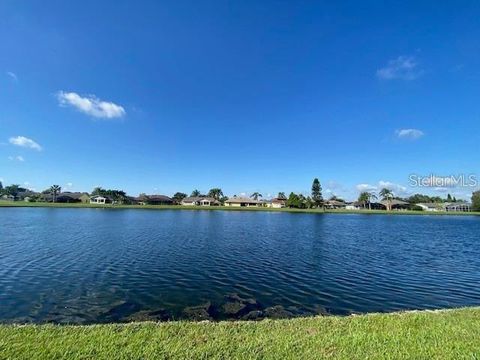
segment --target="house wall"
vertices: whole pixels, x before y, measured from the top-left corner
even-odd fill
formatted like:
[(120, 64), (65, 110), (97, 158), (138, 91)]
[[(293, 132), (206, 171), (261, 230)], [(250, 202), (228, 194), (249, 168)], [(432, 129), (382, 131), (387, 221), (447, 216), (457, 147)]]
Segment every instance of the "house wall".
[(242, 205), (239, 203), (225, 203), (225, 206), (235, 207), (239, 207)]
[(197, 205), (193, 202), (183, 202), (182, 200), (181, 205), (186, 206), (192, 206)]

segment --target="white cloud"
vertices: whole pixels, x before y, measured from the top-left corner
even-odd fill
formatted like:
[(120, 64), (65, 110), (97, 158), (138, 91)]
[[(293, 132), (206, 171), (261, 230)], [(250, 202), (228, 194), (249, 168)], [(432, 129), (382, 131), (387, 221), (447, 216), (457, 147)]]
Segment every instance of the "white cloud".
[(23, 136), (19, 136), (15, 137), (11, 137), (9, 140), (10, 143), (17, 146), (24, 147), (40, 151), (42, 150), (42, 148), (38, 143), (33, 140)]
[(19, 81), (18, 80), (18, 78), (16, 74), (12, 72), (9, 71), (5, 73), (15, 82)]
[(401, 195), (405, 195), (409, 192), (407, 192), (407, 188), (405, 186), (387, 181), (385, 181), (381, 180), (380, 182), (379, 180), (378, 187), (381, 189), (386, 188), (394, 192), (394, 194), (398, 196)]
[(19, 156), (10, 156), (7, 158), (11, 161), (15, 161), (24, 162), (25, 160), (22, 156), (18, 155)]
[(395, 195), (399, 196), (406, 195), (408, 194), (407, 187), (404, 186), (399, 184), (394, 183), (387, 181), (381, 180), (375, 185), (364, 183), (356, 185), (356, 188), (358, 192), (366, 192), (364, 191), (372, 192), (379, 191), (384, 188), (386, 188), (392, 191)]
[(414, 80), (422, 75), (423, 71), (418, 68), (418, 64), (416, 60), (413, 56), (400, 56), (397, 58), (389, 61), (387, 65), (382, 68), (377, 70), (376, 75), (379, 78), (383, 80), (392, 80), (396, 79), (407, 80)]
[(424, 132), (418, 129), (401, 129), (396, 131), (396, 134), (398, 138), (403, 139), (415, 140), (420, 138), (424, 136)]
[(376, 186), (364, 183), (362, 184), (360, 184), (356, 185), (356, 189), (360, 192), (371, 191), (377, 190), (377, 188)]
[(123, 117), (126, 113), (123, 107), (112, 102), (103, 101), (99, 99), (94, 95), (90, 95), (83, 97), (74, 92), (67, 92), (59, 91), (56, 96), (59, 102), (60, 106), (71, 106), (88, 115), (98, 118), (105, 118), (110, 119)]
[(70, 182), (65, 185), (68, 187), (72, 187), (73, 185), (74, 184)]
[(29, 186), (31, 184), (27, 181), (25, 181), (24, 184), (25, 186)]

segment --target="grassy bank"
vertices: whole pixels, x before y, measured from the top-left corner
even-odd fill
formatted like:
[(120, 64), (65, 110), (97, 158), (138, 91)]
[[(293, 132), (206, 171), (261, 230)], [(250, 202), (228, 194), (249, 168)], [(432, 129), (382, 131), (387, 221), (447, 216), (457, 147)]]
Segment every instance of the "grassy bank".
[(0, 359), (52, 359), (57, 358), (80, 359), (190, 359), (194, 358), (241, 359), (261, 358), (266, 359), (300, 358), (305, 359), (331, 358), (336, 359), (398, 359), (402, 358), (421, 359), (476, 359), (480, 357), (480, 308), (467, 308), (463, 309), (432, 312), (427, 311), (387, 314), (378, 314), (344, 317), (321, 317), (284, 320), (269, 320), (258, 322), (222, 322), (218, 323), (202, 322), (139, 323), (83, 326), (33, 325), (0, 325)]
[(161, 205), (106, 205), (75, 203), (62, 203), (26, 202), (20, 201), (14, 202), (4, 201), (0, 201), (0, 207), (43, 207), (66, 208), (96, 208), (119, 209), (144, 209), (167, 210), (173, 209), (176, 210), (190, 210), (213, 211), (217, 210), (238, 211), (258, 211), (281, 212), (306, 213), (321, 213), (344, 214), (372, 214), (395, 215), (480, 215), (480, 212), (438, 212), (416, 211), (395, 211), (373, 210), (364, 209), (360, 210), (333, 210), (311, 209), (303, 209), (285, 208), (279, 209), (263, 207), (241, 207), (209, 206), (205, 207), (199, 206)]

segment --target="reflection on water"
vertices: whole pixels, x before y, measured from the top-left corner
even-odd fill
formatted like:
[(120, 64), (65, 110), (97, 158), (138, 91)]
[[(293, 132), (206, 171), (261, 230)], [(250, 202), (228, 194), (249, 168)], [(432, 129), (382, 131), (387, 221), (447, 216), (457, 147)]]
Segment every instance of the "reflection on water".
[(480, 242), (480, 217), (435, 216), (332, 215), (262, 212), (24, 208), (0, 208), (0, 322), (59, 322), (78, 323), (111, 322), (145, 319), (162, 320), (186, 318), (193, 319), (258, 319), (266, 317), (286, 317), (321, 313), (346, 314), (353, 312), (386, 311), (480, 305)]

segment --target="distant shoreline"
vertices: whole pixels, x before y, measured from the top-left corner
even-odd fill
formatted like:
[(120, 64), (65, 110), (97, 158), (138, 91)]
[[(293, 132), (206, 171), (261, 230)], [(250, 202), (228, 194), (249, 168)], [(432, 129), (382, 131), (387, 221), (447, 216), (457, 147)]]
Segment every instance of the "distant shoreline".
[(106, 209), (125, 209), (168, 210), (188, 210), (211, 211), (217, 211), (221, 210), (228, 211), (256, 211), (277, 212), (300, 213), (323, 214), (359, 214), (370, 215), (374, 214), (383, 215), (433, 215), (437, 216), (446, 215), (458, 216), (463, 215), (476, 216), (480, 216), (480, 212), (452, 212), (436, 211), (438, 212), (408, 210), (402, 211), (370, 210), (366, 209), (356, 210), (334, 210), (312, 209), (282, 208), (256, 207), (239, 207), (217, 206), (195, 206), (173, 205), (114, 205), (108, 204), (104, 205), (79, 203), (57, 203), (35, 202), (14, 202), (0, 201), (0, 208), (18, 207), (68, 208), (83, 208)]

